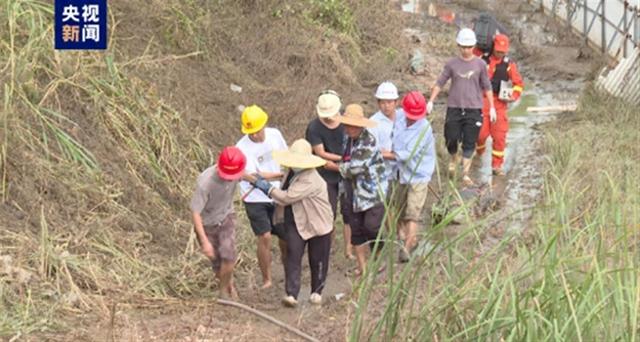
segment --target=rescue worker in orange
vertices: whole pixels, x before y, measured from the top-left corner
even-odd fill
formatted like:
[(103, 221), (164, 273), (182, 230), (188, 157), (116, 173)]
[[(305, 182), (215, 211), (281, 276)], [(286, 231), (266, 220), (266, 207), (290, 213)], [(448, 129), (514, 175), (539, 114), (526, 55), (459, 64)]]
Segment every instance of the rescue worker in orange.
[[(486, 95), (483, 100), (483, 123), (480, 130), (476, 146), (476, 151), (478, 155), (482, 155), (486, 148), (486, 141), (490, 134), (492, 138), (492, 170), (494, 175), (500, 176), (504, 175), (503, 164), (506, 145), (506, 136), (508, 131), (509, 125), (507, 113), (508, 109), (508, 104), (519, 99), (523, 90), (523, 81), (521, 76), (514, 61), (510, 59), (507, 55), (509, 48), (509, 38), (505, 35), (501, 34), (497, 34), (494, 39), (494, 46), (492, 54), (485, 60), (488, 66), (488, 74), (492, 85), (495, 108), (495, 114), (490, 113), (490, 105)], [(511, 81), (513, 88), (512, 94), (507, 98), (499, 98), (501, 81)]]

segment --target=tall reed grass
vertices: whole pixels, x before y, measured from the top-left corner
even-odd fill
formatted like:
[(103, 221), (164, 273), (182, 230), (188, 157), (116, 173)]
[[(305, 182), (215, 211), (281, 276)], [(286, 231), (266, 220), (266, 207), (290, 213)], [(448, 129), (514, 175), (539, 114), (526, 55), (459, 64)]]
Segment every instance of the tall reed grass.
[[(485, 220), (468, 221), (464, 231), (454, 236), (444, 234), (448, 221), (457, 214), (451, 212), (444, 221), (430, 228), (422, 237), (425, 250), (400, 269), (391, 269), (386, 281), (381, 283), (372, 275), (362, 280), (354, 319), (349, 337), (353, 341), (424, 340), (502, 340), (637, 341), (640, 327), (640, 197), (638, 177), (640, 169), (637, 159), (640, 153), (637, 119), (638, 108), (588, 89), (582, 96), (578, 112), (561, 117), (558, 122), (545, 127), (546, 135), (545, 153), (548, 157), (545, 175), (544, 194), (523, 230), (507, 232), (502, 241), (483, 253), (478, 235), (490, 228)], [(394, 248), (385, 248), (378, 262), (395, 263)], [(385, 239), (393, 240), (394, 233), (392, 228)]]
[(211, 275), (194, 255), (194, 240), (189, 239), (190, 226), (185, 208), (196, 174), (213, 161), (212, 151), (200, 139), (201, 130), (189, 128), (179, 112), (157, 97), (149, 83), (135, 77), (137, 69), (145, 66), (143, 62), (132, 66), (115, 51), (97, 52), (57, 52), (51, 43), (53, 19), (52, 3), (38, 0), (8, 0), (0, 2), (0, 79), (3, 103), (0, 114), (0, 189), (2, 197), (0, 228), (0, 256), (5, 262), (0, 267), (0, 336), (17, 336), (33, 332), (63, 329), (67, 323), (66, 318), (88, 312), (107, 317), (113, 301), (137, 301), (149, 298), (159, 299), (211, 292)]

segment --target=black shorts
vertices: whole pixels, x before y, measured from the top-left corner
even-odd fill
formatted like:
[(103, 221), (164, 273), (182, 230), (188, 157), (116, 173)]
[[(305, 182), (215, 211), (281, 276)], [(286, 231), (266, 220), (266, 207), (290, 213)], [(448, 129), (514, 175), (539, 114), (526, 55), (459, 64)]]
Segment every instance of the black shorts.
[(326, 183), (327, 185), (328, 198), (330, 203), (333, 215), (334, 221), (337, 216), (337, 206), (339, 194), (339, 183)]
[[(372, 241), (376, 240), (379, 231), (385, 214), (385, 209), (383, 203), (361, 212), (352, 213), (351, 222), (351, 244), (357, 246), (371, 241), (370, 248), (374, 248), (374, 244)], [(379, 248), (383, 247), (381, 241), (379, 244)]]
[(444, 130), (445, 140), (449, 154), (457, 154), (458, 146), (462, 142), (463, 157), (470, 158), (475, 150), (478, 136), (483, 121), (481, 109), (475, 109), (447, 108)]
[(346, 194), (347, 193), (342, 193), (340, 197), (340, 201), (341, 213), (343, 219), (343, 223), (345, 224), (349, 224), (351, 217), (353, 209), (352, 207), (352, 203), (348, 198)]
[[(340, 212), (343, 218), (343, 223), (348, 224), (350, 219), (349, 217), (351, 210), (351, 202), (346, 198), (345, 193), (340, 194), (339, 190), (340, 184), (338, 183), (327, 183), (328, 196), (332, 211), (334, 220), (335, 220), (337, 216), (338, 204), (338, 200), (340, 200)], [(340, 180), (345, 184), (348, 184), (344, 180)]]
[[(375, 240), (381, 227), (385, 212), (384, 204), (381, 203), (373, 207), (361, 212), (355, 212), (351, 211), (349, 223), (351, 227), (351, 244), (357, 246)], [(353, 195), (352, 191), (347, 191), (347, 199), (351, 201)], [(375, 244), (371, 243), (369, 247), (373, 248)], [(380, 243), (379, 248), (383, 247)]]
[(245, 208), (252, 230), (255, 235), (261, 235), (265, 233), (270, 232), (282, 239), (284, 238), (284, 230), (281, 224), (273, 225), (273, 217), (275, 209), (275, 205), (272, 203), (254, 203), (244, 202)]

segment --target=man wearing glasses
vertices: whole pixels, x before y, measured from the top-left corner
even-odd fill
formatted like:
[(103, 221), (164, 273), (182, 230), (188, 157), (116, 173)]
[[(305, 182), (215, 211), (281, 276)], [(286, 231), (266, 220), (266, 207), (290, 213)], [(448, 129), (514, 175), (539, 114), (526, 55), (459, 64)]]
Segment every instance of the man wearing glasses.
[(482, 123), (483, 94), (488, 98), (490, 115), (495, 116), (496, 111), (494, 106), (491, 82), (488, 76), (487, 66), (484, 61), (473, 54), (473, 49), (476, 44), (476, 36), (472, 29), (464, 28), (458, 32), (456, 40), (460, 50), (460, 56), (453, 58), (447, 62), (440, 76), (433, 87), (427, 107), (427, 112), (432, 113), (433, 103), (443, 86), (451, 79), (451, 86), (449, 92), (444, 132), (447, 149), (450, 155), (449, 171), (450, 175), (455, 172), (459, 162), (458, 155), (458, 145), (462, 142), (462, 155), (463, 175), (462, 179), (465, 185), (474, 185), (469, 175), (469, 171), (478, 136)]

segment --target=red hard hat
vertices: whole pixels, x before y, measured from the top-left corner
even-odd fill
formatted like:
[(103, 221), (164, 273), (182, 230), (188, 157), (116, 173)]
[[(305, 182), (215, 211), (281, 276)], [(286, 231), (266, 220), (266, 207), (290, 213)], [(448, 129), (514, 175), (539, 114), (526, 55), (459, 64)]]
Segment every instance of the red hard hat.
[(504, 52), (504, 53), (508, 52), (509, 48), (509, 39), (506, 35), (502, 34), (497, 34), (494, 38), (494, 50), (498, 52)]
[(412, 120), (418, 120), (424, 118), (426, 115), (426, 102), (424, 97), (421, 92), (417, 91), (412, 91), (405, 95), (402, 102), (402, 106), (406, 115), (406, 117)]
[(243, 173), (246, 163), (246, 158), (240, 149), (234, 146), (228, 146), (223, 149), (220, 154), (218, 159), (217, 168), (218, 173), (219, 177), (225, 180), (236, 180), (242, 177)]

